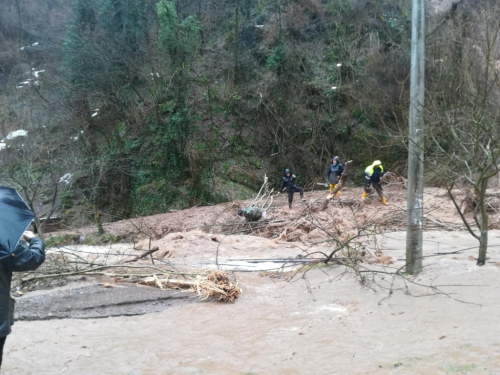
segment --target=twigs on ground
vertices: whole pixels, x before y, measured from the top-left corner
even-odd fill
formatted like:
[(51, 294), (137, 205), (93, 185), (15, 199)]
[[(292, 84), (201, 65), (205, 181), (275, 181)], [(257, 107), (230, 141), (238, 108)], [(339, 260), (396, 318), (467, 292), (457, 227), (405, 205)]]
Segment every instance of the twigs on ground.
[(30, 274), (29, 276), (22, 278), (22, 282), (27, 282), (35, 280), (45, 279), (50, 278), (58, 278), (78, 275), (101, 274), (106, 274), (103, 270), (116, 268), (124, 270), (122, 273), (116, 273), (113, 275), (120, 276), (124, 276), (129, 275), (128, 269), (152, 269), (156, 271), (156, 273), (169, 273), (180, 275), (187, 275), (190, 273), (184, 273), (167, 269), (163, 269), (152, 265), (134, 266), (129, 265), (125, 266), (120, 264), (116, 264), (114, 265), (103, 265), (94, 267), (90, 267), (82, 269), (71, 271), (59, 273), (36, 274)]
[(230, 276), (228, 272), (224, 271), (203, 271), (194, 278), (185, 280), (177, 279), (172, 279), (167, 276), (166, 278), (160, 279), (155, 275), (147, 278), (139, 283), (142, 284), (157, 287), (161, 289), (186, 289), (197, 293), (202, 300), (213, 299), (225, 302), (232, 302), (243, 292), (236, 283)]
[(272, 195), (274, 191), (274, 189), (269, 190), (268, 179), (267, 175), (265, 175), (263, 184), (260, 189), (257, 195), (252, 202), (250, 206), (251, 207), (260, 207), (267, 211), (271, 206), (273, 202), (273, 197)]

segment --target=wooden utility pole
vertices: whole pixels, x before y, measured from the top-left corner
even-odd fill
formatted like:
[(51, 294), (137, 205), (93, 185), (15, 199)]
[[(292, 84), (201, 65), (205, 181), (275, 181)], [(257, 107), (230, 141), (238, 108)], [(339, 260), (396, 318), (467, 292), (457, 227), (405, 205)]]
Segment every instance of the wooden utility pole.
[(412, 0), (412, 29), (411, 52), (411, 78), (410, 101), (409, 134), (408, 184), (407, 211), (406, 261), (406, 272), (410, 274), (418, 274), (422, 268), (423, 214), (423, 192), (424, 148), (424, 98), (425, 58), (424, 37), (425, 25), (424, 0)]

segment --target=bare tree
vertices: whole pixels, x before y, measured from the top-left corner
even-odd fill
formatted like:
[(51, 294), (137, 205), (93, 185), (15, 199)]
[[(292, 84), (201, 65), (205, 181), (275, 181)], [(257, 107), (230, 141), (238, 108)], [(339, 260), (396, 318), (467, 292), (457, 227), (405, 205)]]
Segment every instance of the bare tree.
[[(445, 181), (448, 193), (468, 230), (479, 242), (478, 265), (485, 265), (488, 242), (489, 219), (486, 192), (489, 181), (499, 173), (500, 147), (500, 111), (498, 107), (500, 96), (499, 64), (500, 58), (500, 22), (497, 16), (500, 8), (494, 1), (489, 0), (468, 19), (456, 17), (453, 32), (454, 42), (443, 46), (441, 59), (436, 60), (441, 66), (433, 68), (441, 71), (440, 80), (434, 82), (429, 94), (432, 109), (427, 116), (433, 125), (429, 134), (436, 162), (434, 169)], [(454, 189), (459, 189), (471, 199), (472, 223), (462, 211)], [(473, 194), (467, 192), (469, 186)]]

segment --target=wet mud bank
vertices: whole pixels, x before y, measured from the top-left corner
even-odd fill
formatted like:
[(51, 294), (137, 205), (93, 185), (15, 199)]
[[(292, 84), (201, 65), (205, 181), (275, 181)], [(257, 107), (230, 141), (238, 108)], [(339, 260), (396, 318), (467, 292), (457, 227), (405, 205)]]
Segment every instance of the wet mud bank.
[(105, 284), (98, 284), (59, 290), (54, 290), (38, 295), (16, 299), (16, 308), (15, 319), (19, 321), (26, 321), (60, 319), (88, 319), (141, 315), (160, 312), (173, 307), (198, 302), (197, 296), (191, 293), (174, 290), (165, 290), (131, 285), (109, 286)]

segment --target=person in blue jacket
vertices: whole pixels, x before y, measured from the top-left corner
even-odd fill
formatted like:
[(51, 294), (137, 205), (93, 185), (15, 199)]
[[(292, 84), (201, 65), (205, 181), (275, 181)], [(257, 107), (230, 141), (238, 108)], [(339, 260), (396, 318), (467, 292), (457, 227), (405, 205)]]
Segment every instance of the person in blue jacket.
[(280, 188), (279, 192), (281, 193), (285, 188), (287, 190), (289, 207), (290, 209), (292, 208), (293, 198), (294, 192), (298, 192), (300, 193), (300, 197), (303, 201), (303, 197), (304, 189), (302, 188), (297, 186), (295, 181), (296, 177), (289, 169), (285, 169), (285, 172), (281, 182)]
[(7, 337), (11, 332), (11, 327), (14, 322), (14, 301), (11, 297), (10, 293), (12, 276), (13, 272), (22, 272), (35, 270), (45, 261), (45, 246), (42, 240), (36, 237), (33, 232), (27, 231), (23, 234), (23, 239), (17, 247), (12, 256), (0, 259), (0, 366), (1, 368), (3, 348)]
[[(327, 180), (329, 184), (330, 192), (330, 198), (333, 198), (332, 192), (337, 186), (344, 171), (344, 167), (339, 161), (338, 157), (336, 155), (332, 160), (332, 162), (328, 169), (327, 174)], [(340, 189), (335, 195), (338, 200), (340, 193)]]

